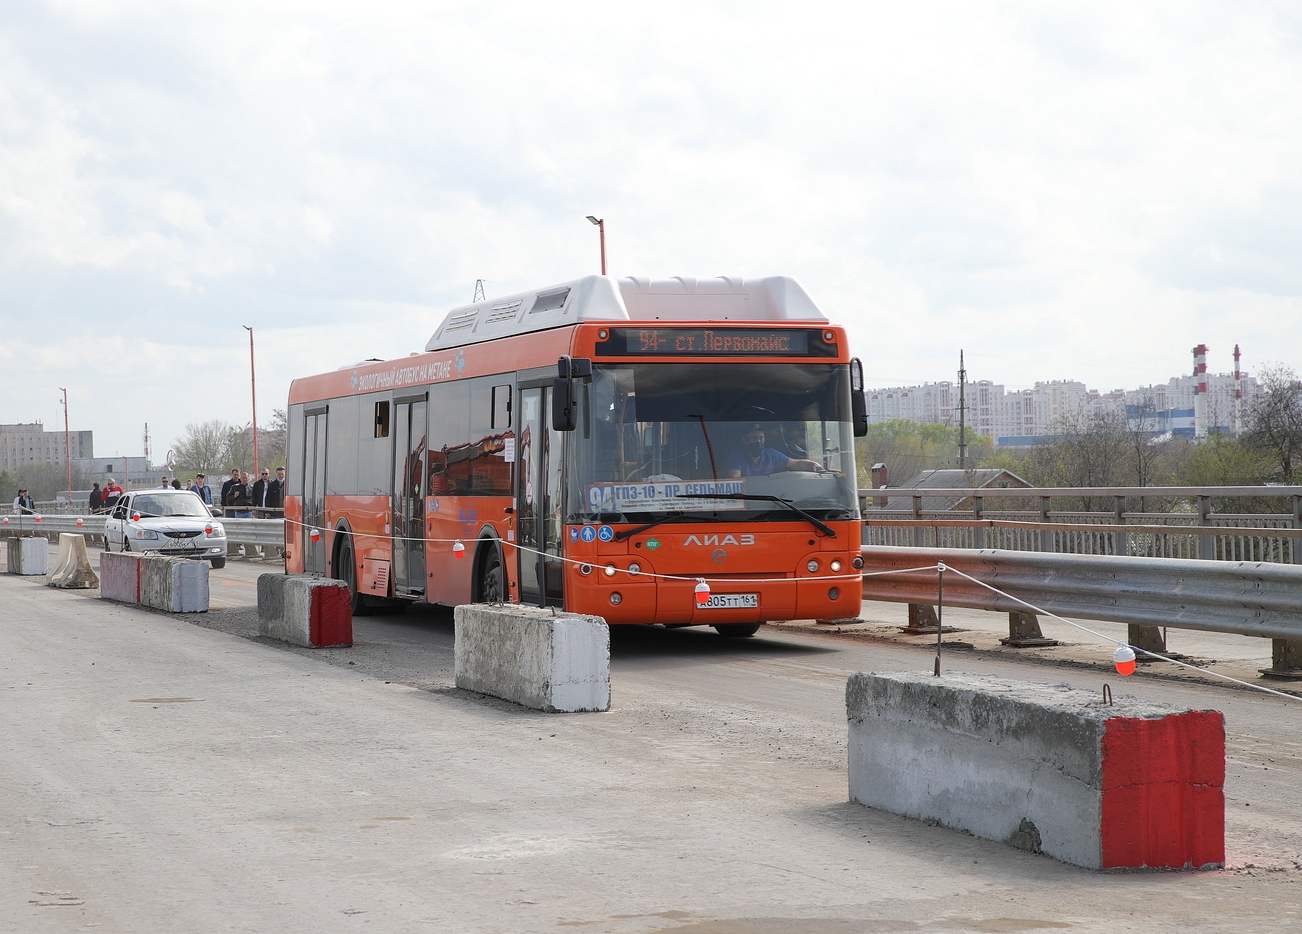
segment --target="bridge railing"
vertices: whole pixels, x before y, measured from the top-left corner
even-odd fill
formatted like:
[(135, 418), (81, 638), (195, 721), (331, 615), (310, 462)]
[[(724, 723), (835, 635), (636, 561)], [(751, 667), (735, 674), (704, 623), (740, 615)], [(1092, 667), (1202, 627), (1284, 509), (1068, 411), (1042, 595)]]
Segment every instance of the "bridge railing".
[(1047, 553), (1302, 564), (1302, 486), (1255, 487), (1152, 487), (860, 490), (865, 544), (909, 548), (993, 549)]

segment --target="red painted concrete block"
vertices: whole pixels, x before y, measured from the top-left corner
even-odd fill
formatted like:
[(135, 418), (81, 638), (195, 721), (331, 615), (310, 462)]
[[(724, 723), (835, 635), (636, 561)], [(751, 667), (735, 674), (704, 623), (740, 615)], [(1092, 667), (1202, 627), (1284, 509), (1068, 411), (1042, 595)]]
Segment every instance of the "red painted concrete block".
[(1115, 717), (1106, 721), (1102, 738), (1102, 800), (1101, 831), (1103, 868), (1194, 868), (1224, 863), (1224, 813), (1225, 737), (1223, 715), (1216, 711), (1194, 711), (1153, 719)]
[(310, 592), (310, 643), (317, 647), (350, 646), (353, 640), (350, 594), (346, 586), (314, 586)]

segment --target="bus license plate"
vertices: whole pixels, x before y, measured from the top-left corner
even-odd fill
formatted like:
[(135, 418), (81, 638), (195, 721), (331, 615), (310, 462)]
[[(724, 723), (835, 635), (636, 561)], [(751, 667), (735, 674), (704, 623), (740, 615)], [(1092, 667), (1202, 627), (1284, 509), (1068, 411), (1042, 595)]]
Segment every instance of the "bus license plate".
[(710, 595), (703, 607), (704, 609), (725, 608), (758, 608), (758, 593), (731, 593), (723, 594), (715, 593)]

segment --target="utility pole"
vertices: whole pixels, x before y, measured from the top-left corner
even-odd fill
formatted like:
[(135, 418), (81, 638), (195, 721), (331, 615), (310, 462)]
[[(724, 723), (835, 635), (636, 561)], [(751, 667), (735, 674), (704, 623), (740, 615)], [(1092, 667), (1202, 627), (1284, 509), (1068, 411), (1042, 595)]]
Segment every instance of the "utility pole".
[(960, 366), (958, 371), (959, 391), (959, 415), (960, 419), (959, 456), (959, 469), (966, 469), (965, 409), (965, 395), (966, 373), (963, 352), (960, 349)]
[(242, 326), (249, 332), (250, 352), (250, 373), (252, 404), (252, 446), (253, 466), (252, 475), (256, 478), (259, 474), (258, 437), (256, 418), (256, 392), (254, 350), (254, 329), (249, 326)]
[(65, 419), (65, 460), (67, 472), (67, 481), (68, 503), (70, 508), (72, 501), (72, 475), (70, 453), (70, 439), (68, 409), (67, 388), (60, 387), (62, 394), (62, 404), (64, 409)]

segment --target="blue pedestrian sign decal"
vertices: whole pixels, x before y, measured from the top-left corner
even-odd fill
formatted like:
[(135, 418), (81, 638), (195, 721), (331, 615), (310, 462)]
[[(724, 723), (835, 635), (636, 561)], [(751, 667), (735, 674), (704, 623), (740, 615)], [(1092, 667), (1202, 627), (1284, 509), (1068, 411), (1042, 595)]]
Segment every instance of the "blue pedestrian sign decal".
[(595, 540), (597, 536), (597, 532), (595, 528), (591, 526), (584, 526), (581, 531), (581, 537), (584, 542), (591, 542)]

